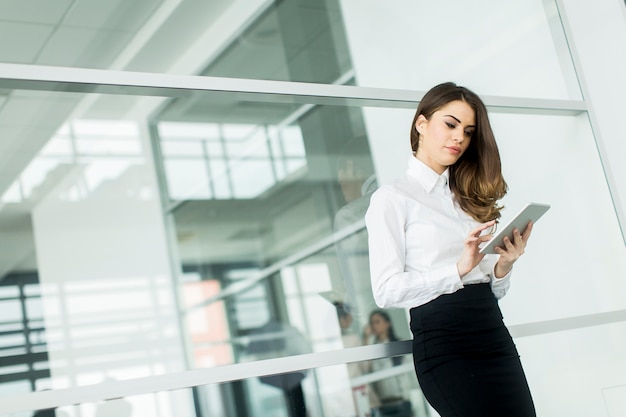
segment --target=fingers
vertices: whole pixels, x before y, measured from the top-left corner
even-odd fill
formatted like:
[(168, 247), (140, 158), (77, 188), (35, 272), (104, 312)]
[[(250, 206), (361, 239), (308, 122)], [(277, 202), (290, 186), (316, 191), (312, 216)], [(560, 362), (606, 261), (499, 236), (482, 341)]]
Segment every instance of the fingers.
[(472, 230), (469, 234), (471, 236), (477, 236), (484, 230), (488, 228), (493, 226), (495, 224), (495, 220), (493, 220), (488, 222), (480, 224), (479, 226)]
[(480, 235), (478, 238), (478, 239), (481, 243), (484, 242), (490, 241), (493, 237), (493, 235), (492, 234), (489, 234), (485, 235)]
[(524, 242), (527, 242), (531, 234), (533, 226), (533, 223), (531, 222), (530, 221), (522, 235)]
[(464, 240), (465, 245), (479, 244), (485, 242), (486, 242), (491, 240), (493, 236), (489, 234), (488, 235), (484, 235), (474, 236), (471, 235), (467, 238)]
[(503, 247), (498, 247), (494, 250), (502, 256), (505, 256), (513, 261), (514, 261), (524, 254), (526, 245), (526, 241), (529, 235), (529, 231), (528, 226), (525, 231), (526, 237), (522, 234), (516, 229), (514, 229), (513, 234), (513, 241), (508, 237), (503, 237)]

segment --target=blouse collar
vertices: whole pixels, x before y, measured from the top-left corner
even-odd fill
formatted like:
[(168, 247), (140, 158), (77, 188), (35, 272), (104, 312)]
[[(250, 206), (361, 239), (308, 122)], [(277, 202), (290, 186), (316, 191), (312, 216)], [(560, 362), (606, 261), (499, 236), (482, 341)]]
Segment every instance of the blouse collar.
[(433, 170), (420, 160), (416, 158), (414, 154), (410, 156), (408, 165), (407, 174), (418, 181), (422, 186), (426, 192), (430, 193), (438, 184), (441, 186), (449, 189), (449, 167), (440, 175)]

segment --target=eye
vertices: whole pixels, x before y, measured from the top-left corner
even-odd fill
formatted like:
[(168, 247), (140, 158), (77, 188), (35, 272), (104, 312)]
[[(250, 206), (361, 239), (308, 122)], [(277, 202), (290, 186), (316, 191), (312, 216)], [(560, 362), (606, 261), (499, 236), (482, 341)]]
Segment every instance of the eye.
[(474, 132), (475, 131), (466, 131), (464, 132), (467, 137), (472, 137), (472, 136)]
[(456, 126), (452, 123), (448, 122), (445, 122), (446, 126), (449, 128), (454, 129)]

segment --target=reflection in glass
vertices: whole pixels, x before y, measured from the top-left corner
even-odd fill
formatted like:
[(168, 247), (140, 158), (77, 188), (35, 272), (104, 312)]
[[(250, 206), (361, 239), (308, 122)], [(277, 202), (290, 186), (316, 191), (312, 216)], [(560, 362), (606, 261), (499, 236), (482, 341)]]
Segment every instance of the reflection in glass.
[(255, 198), (289, 175), (304, 167), (306, 163), (301, 132), (297, 126), (287, 126), (281, 127), (268, 125), (200, 123), (164, 122), (158, 124), (161, 149), (170, 198), (174, 200), (203, 199), (234, 199)]
[(138, 139), (139, 133), (137, 123), (130, 121), (102, 120), (74, 120), (62, 124), (46, 144), (1, 197), (3, 203), (19, 203), (31, 199), (36, 200), (43, 195), (32, 195), (39, 189), (46, 192), (51, 183), (60, 178), (75, 164), (84, 164), (84, 187), (74, 188), (68, 192), (67, 199), (77, 199), (96, 190), (103, 182), (119, 177), (133, 165), (143, 163), (142, 148)]
[(44, 384), (50, 375), (46, 341), (46, 332), (41, 319), (42, 306), (40, 294), (33, 293), (32, 288), (37, 280), (36, 275), (31, 273), (13, 273), (0, 279), (0, 397), (28, 392)]
[(202, 71), (202, 75), (211, 76), (294, 81), (320, 83), (332, 83), (351, 69), (350, 57), (341, 14), (340, 2), (336, 0), (328, 0), (314, 5), (297, 2), (288, 2), (274, 1), (257, 17)]
[[(329, 294), (334, 291), (346, 295), (337, 263), (337, 253), (332, 243), (317, 249), (310, 248), (348, 224), (335, 225), (337, 211), (348, 203), (339, 181), (346, 183), (346, 173), (339, 174), (340, 159), (358, 160), (358, 176), (373, 177), (373, 169), (366, 136), (354, 133), (363, 131), (361, 111), (357, 108), (279, 105), (269, 107), (262, 103), (236, 103), (227, 114), (207, 97), (195, 96), (188, 102), (177, 100), (170, 102), (154, 120), (155, 144), (159, 149), (161, 170), (171, 206), (176, 248), (184, 275), (181, 282), (182, 287), (196, 286), (196, 291), (184, 289), (188, 323), (203, 309), (214, 308), (209, 325), (213, 334), (202, 342), (194, 336), (194, 346), (231, 346), (234, 362), (247, 360), (249, 339), (265, 325), (276, 323), (292, 326), (309, 339), (311, 351), (317, 351), (340, 347), (334, 300)], [(214, 357), (195, 362), (192, 366), (224, 362)], [(190, 121), (188, 115), (201, 113), (195, 109), (213, 108)], [(290, 263), (276, 267), (283, 259), (296, 256)], [(368, 277), (364, 274), (359, 278), (368, 286)], [(187, 327), (200, 330), (201, 326), (195, 323)], [(349, 174), (355, 176), (356, 164)], [(211, 283), (211, 293), (205, 285)]]

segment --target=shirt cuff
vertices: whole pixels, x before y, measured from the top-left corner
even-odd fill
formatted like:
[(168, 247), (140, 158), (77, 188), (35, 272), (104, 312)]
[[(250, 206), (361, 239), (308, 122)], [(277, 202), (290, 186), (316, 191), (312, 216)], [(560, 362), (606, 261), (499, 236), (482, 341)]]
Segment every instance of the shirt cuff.
[(501, 299), (507, 293), (510, 286), (510, 279), (512, 274), (512, 270), (510, 271), (504, 276), (500, 278), (496, 278), (495, 273), (495, 263), (492, 268), (491, 275), (491, 287), (493, 292), (497, 299)]
[(497, 263), (498, 262), (494, 263), (491, 269), (491, 274), (494, 280), (494, 281), (507, 280), (511, 277), (512, 272), (512, 268), (506, 275), (505, 273), (505, 276), (498, 278), (495, 273), (495, 268)]

